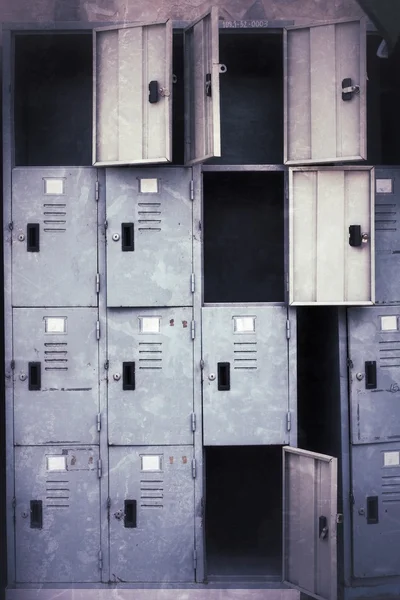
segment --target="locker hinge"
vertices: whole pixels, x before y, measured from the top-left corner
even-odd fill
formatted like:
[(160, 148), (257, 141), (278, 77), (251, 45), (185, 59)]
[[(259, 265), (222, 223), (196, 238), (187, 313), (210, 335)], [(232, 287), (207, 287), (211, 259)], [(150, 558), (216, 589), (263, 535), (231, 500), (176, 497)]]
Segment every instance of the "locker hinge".
[(11, 232), (13, 229), (13, 222), (11, 221), (8, 225), (8, 228)]
[(287, 320), (286, 323), (286, 338), (289, 340), (291, 337), (291, 329), (290, 320)]
[(292, 412), (288, 411), (286, 421), (287, 421), (286, 425), (287, 427), (287, 431), (291, 431), (291, 413)]
[(194, 181), (193, 178), (190, 182), (190, 200), (194, 201)]
[(194, 319), (191, 323), (191, 339), (194, 340), (195, 338), (195, 323)]
[(200, 369), (203, 370), (204, 370), (204, 368), (205, 364), (203, 359), (201, 359), (200, 362)]
[(97, 431), (100, 432), (101, 430), (101, 413), (98, 413), (97, 416), (97, 420), (96, 418), (97, 424)]
[(350, 492), (349, 495), (349, 501), (351, 506), (353, 506), (355, 504), (355, 500), (353, 492)]
[(100, 275), (98, 272), (96, 275), (96, 293), (99, 294), (100, 290)]
[(196, 430), (196, 415), (197, 414), (193, 413), (191, 415), (191, 426), (192, 432), (195, 432)]
[(196, 476), (196, 460), (194, 457), (192, 460), (192, 476), (195, 480)]
[(13, 360), (15, 359), (11, 360), (10, 365), (10, 367), (13, 371), (15, 368), (15, 360)]
[(347, 360), (347, 367), (351, 369), (353, 368), (353, 363), (351, 359), (349, 357)]
[(99, 340), (100, 338), (100, 323), (99, 319), (96, 323), (96, 339)]
[(16, 497), (13, 497), (12, 500), (12, 507), (14, 511), (16, 507)]
[(290, 274), (286, 273), (286, 290), (288, 293), (289, 289), (289, 275)]
[(195, 275), (193, 272), (191, 275), (191, 292), (194, 293), (195, 291)]
[(96, 181), (95, 186), (95, 197), (96, 203), (99, 199), (99, 183), (100, 182)]
[(111, 499), (109, 496), (107, 499), (107, 509), (110, 509), (111, 507)]
[(97, 462), (97, 466), (98, 478), (101, 478), (102, 476), (102, 461), (100, 458)]
[(104, 364), (104, 369), (107, 370), (109, 369), (109, 360), (107, 359)]
[(193, 552), (193, 567), (195, 571), (197, 568), (197, 551), (194, 547)]
[(99, 570), (102, 570), (103, 568), (103, 559), (102, 552), (103, 551), (99, 550), (98, 555), (98, 566)]

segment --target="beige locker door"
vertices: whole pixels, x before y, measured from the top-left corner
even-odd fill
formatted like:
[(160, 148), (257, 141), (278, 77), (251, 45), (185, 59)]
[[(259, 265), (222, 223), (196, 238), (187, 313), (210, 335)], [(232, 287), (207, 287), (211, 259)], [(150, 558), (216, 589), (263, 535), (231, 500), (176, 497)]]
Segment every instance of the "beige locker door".
[(289, 586), (320, 600), (336, 600), (337, 594), (337, 458), (287, 446), (283, 448), (283, 581)]
[(185, 84), (185, 164), (195, 164), (204, 161), (209, 158), (221, 156), (220, 126), (219, 41), (218, 8), (213, 7), (210, 11), (189, 26), (184, 32)]
[(296, 305), (329, 304), (334, 305), (362, 305), (373, 304), (375, 299), (374, 246), (374, 169), (370, 167), (304, 167), (289, 169), (289, 304)]
[(172, 158), (172, 24), (170, 20), (166, 22), (94, 29), (93, 36), (94, 83), (93, 88), (93, 164), (99, 166), (122, 165), (169, 162)]
[[(285, 111), (284, 128), (284, 162), (289, 165), (366, 160), (366, 29), (365, 20), (347, 20), (308, 27), (291, 28), (284, 30), (284, 107)], [(348, 91), (353, 85), (357, 87), (354, 92)]]

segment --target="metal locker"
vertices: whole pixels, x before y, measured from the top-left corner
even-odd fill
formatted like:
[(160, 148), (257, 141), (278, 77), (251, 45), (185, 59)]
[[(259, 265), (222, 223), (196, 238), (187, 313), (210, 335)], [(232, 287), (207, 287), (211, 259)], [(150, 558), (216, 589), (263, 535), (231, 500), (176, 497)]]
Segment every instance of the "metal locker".
[(397, 550), (400, 540), (399, 524), (400, 520), (400, 442), (394, 442), (385, 444), (362, 446), (353, 446), (352, 451), (352, 513), (353, 533), (352, 537), (353, 559), (353, 574), (354, 578), (382, 577), (400, 575), (400, 560)]
[(193, 363), (192, 308), (164, 308), (162, 309), (121, 309), (108, 311), (108, 346), (109, 368), (108, 407), (108, 421), (109, 443), (118, 445), (183, 444), (192, 444), (195, 421), (193, 413)]
[(108, 307), (188, 306), (192, 305), (193, 287), (194, 283), (192, 275), (192, 228), (191, 169), (180, 168), (136, 169), (114, 169), (106, 169), (107, 241), (107, 303)]
[(220, 107), (220, 92), (219, 73), (226, 70), (219, 62), (219, 27), (218, 8), (213, 6), (211, 10), (191, 24), (184, 32), (185, 89), (185, 164), (193, 164), (204, 161), (209, 158), (221, 156)]
[(375, 186), (376, 190), (375, 207), (375, 244), (376, 252), (375, 256), (376, 264), (376, 304), (400, 304), (400, 238), (398, 224), (398, 212), (400, 204), (400, 168), (375, 168), (376, 179)]
[(13, 309), (14, 361), (14, 423), (16, 444), (93, 443), (98, 440), (97, 417), (99, 410), (98, 342), (97, 310), (88, 308), (60, 309)]
[(348, 309), (348, 339), (350, 374), (351, 436), (353, 444), (361, 444), (391, 441), (400, 438), (400, 325), (400, 306), (377, 307)]
[(299, 164), (366, 160), (366, 96), (367, 92), (366, 71), (366, 28), (365, 19), (325, 23), (304, 27), (289, 28), (284, 31), (284, 164)]
[(289, 343), (295, 343), (295, 339), (288, 340), (289, 326), (286, 307), (281, 306), (255, 307), (242, 306), (206, 307), (202, 309), (203, 360), (203, 425), (205, 445), (251, 445), (288, 443), (290, 437), (291, 419), (289, 396)]
[(330, 304), (337, 305), (366, 305), (374, 303), (375, 274), (374, 249), (374, 170), (370, 167), (300, 167), (289, 169), (289, 304), (294, 305)]
[(194, 538), (194, 488), (195, 464), (193, 460), (193, 448), (188, 446), (170, 446), (166, 447), (147, 446), (131, 448), (115, 447), (110, 448), (110, 534), (111, 582), (194, 582), (195, 567)]
[(167, 162), (172, 160), (172, 25), (171, 21), (157, 23), (128, 25), (98, 28), (93, 30), (94, 79), (93, 90), (93, 164), (100, 166)]
[(16, 583), (53, 583), (98, 582), (101, 578), (99, 559), (100, 545), (100, 489), (98, 475), (98, 466), (99, 454), (98, 448), (80, 447), (42, 447), (15, 447), (15, 500)]
[(97, 264), (97, 208), (96, 193), (97, 169), (89, 168), (15, 168), (12, 172), (12, 300), (13, 306), (97, 306), (96, 282)]
[(283, 581), (288, 585), (320, 600), (337, 600), (337, 524), (338, 520), (337, 509), (337, 459), (331, 456), (311, 452), (296, 448), (283, 447)]

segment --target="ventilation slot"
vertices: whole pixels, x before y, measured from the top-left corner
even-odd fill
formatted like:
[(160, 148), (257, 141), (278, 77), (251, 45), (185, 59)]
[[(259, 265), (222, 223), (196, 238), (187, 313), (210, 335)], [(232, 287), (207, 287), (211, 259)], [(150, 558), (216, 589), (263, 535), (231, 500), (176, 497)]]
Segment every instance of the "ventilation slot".
[(379, 366), (383, 368), (400, 367), (400, 341), (394, 340), (388, 340), (379, 342)]
[(139, 217), (138, 224), (138, 231), (153, 231), (160, 232), (162, 223), (161, 218), (161, 209), (160, 211), (161, 203), (139, 203), (139, 209), (138, 213)]
[(51, 204), (47, 203), (43, 205), (44, 228), (44, 232), (57, 233), (61, 233), (66, 232), (66, 227), (67, 223), (66, 218), (67, 215), (66, 210), (66, 204), (53, 203)]
[(141, 507), (150, 509), (163, 508), (163, 499), (164, 495), (163, 480), (141, 480), (140, 484), (141, 484), (140, 490), (141, 494)]
[(257, 342), (234, 342), (234, 370), (257, 370)]
[(65, 342), (60, 343), (55, 342), (51, 343), (44, 343), (44, 353), (45, 371), (68, 371), (68, 358), (67, 343)]
[(382, 231), (397, 232), (397, 215), (396, 204), (377, 204), (375, 208), (375, 231)]
[(162, 370), (162, 343), (152, 343), (140, 342), (139, 345), (139, 369), (143, 369)]
[(69, 506), (70, 493), (69, 482), (68, 480), (46, 480), (46, 507), (51, 508), (68, 508)]

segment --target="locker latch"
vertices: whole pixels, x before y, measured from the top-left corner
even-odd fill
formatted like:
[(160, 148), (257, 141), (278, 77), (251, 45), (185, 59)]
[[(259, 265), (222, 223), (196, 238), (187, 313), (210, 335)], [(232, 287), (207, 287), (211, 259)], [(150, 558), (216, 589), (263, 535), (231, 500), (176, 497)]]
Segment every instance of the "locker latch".
[(363, 243), (367, 243), (369, 240), (369, 233), (361, 233), (361, 225), (349, 225), (349, 245), (353, 247), (360, 247)]
[(322, 540), (326, 538), (328, 534), (328, 522), (326, 517), (324, 516), (320, 516), (319, 519), (319, 538)]
[(352, 79), (350, 78), (346, 78), (342, 80), (342, 100), (344, 101), (348, 101), (352, 99), (354, 94), (359, 94), (360, 92), (360, 86), (358, 85), (353, 85)]
[(158, 81), (154, 80), (149, 82), (149, 102), (152, 103), (157, 103), (161, 97), (159, 96), (163, 97), (170, 96), (170, 92), (167, 88), (159, 87), (159, 85)]

